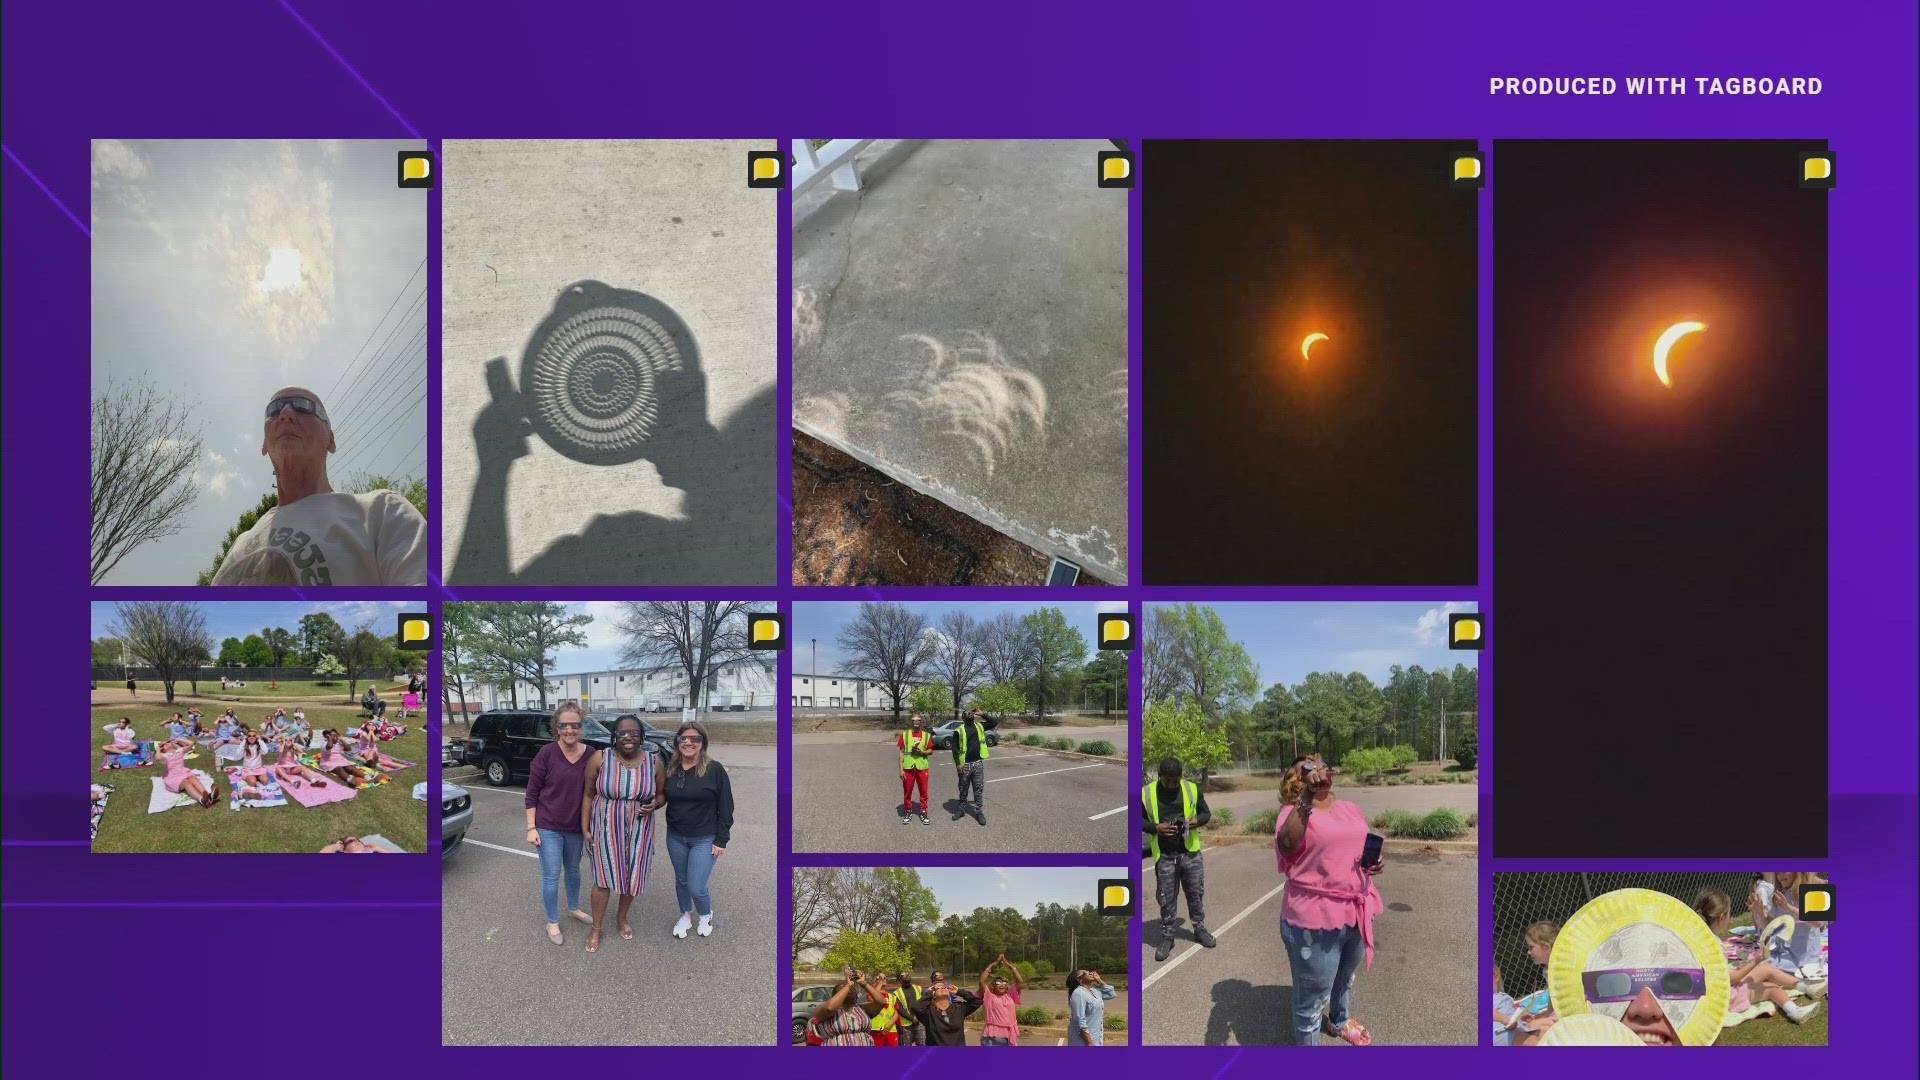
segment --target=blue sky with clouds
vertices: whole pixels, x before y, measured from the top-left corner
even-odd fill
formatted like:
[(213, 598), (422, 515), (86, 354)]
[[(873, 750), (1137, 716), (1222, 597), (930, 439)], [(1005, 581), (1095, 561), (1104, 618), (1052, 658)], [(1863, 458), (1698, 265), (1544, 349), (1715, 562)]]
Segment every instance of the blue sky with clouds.
[(979, 907), (1012, 907), (1029, 916), (1039, 903), (1082, 904), (1097, 902), (1097, 881), (1104, 878), (1119, 878), (1129, 876), (1124, 867), (977, 868), (934, 867), (918, 869), (922, 884), (934, 892), (940, 903), (942, 917), (949, 914), (965, 914)]
[(196, 497), (179, 533), (138, 546), (106, 579), (105, 584), (188, 584), (211, 563), (227, 530), (272, 488), (272, 466), (261, 454), (266, 401), (281, 386), (302, 385), (323, 396), (339, 446), (330, 461), (331, 481), (343, 490), (362, 471), (396, 477), (426, 475), (426, 193), (396, 188), (396, 152), (421, 143), (371, 140), (126, 141), (106, 139), (93, 143), (91, 177), (91, 373), (94, 390), (145, 378), (190, 410), (204, 448), (191, 481)]
[(1454, 602), (1255, 602), (1210, 604), (1224, 620), (1232, 637), (1244, 645), (1258, 667), (1262, 688), (1281, 682), (1296, 685), (1310, 672), (1361, 672), (1377, 683), (1384, 683), (1393, 664), (1449, 668), (1456, 664), (1477, 665), (1478, 652), (1447, 648), (1448, 613), (1477, 610), (1477, 603)]
[[(791, 635), (795, 673), (802, 673), (814, 663), (811, 639), (818, 642), (818, 668), (824, 674), (838, 673), (845, 660), (837, 645), (841, 632), (858, 617), (858, 602), (795, 602), (793, 608)], [(1100, 611), (1127, 611), (1126, 601), (1080, 602), (985, 602), (965, 601), (906, 601), (905, 606), (926, 614), (929, 624), (937, 624), (947, 611), (962, 610), (979, 619), (991, 619), (1004, 609), (1022, 614), (1040, 607), (1060, 608), (1070, 624), (1080, 627), (1090, 650), (1097, 644), (1096, 614)]]
[[(282, 627), (297, 634), (301, 616), (316, 612), (326, 612), (345, 628), (352, 630), (365, 621), (376, 634), (391, 635), (397, 632), (397, 617), (400, 612), (427, 610), (424, 602), (357, 601), (343, 602), (221, 601), (198, 604), (206, 616), (208, 629), (217, 644), (228, 637), (242, 638), (270, 627)], [(121, 604), (102, 601), (91, 604), (91, 637), (96, 638), (111, 636), (108, 628)]]

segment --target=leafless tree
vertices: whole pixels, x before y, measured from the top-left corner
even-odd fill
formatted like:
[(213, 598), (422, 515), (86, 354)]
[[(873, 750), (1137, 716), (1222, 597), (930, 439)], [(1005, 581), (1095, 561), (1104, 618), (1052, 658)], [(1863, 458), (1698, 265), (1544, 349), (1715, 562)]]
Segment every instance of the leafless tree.
[(203, 441), (188, 407), (162, 395), (150, 382), (138, 382), (121, 390), (110, 384), (93, 399), (91, 462), (91, 581), (97, 585), (137, 546), (178, 533), (198, 493), (192, 479), (202, 457)]
[(981, 641), (981, 627), (971, 615), (962, 610), (952, 610), (943, 615), (938, 627), (935, 652), (931, 660), (931, 668), (951, 691), (953, 712), (957, 715), (967, 695), (979, 685), (986, 667)]
[(1171, 627), (1167, 610), (1156, 605), (1145, 609), (1146, 624), (1142, 645), (1142, 676), (1143, 700), (1149, 703), (1170, 698), (1182, 679), (1182, 668), (1177, 655), (1179, 646)]
[(848, 673), (879, 683), (890, 694), (895, 718), (899, 717), (910, 686), (921, 681), (936, 652), (937, 636), (927, 633), (928, 623), (925, 615), (893, 602), (861, 602), (859, 615), (841, 634), (838, 640)]
[(995, 684), (1016, 684), (1028, 675), (1031, 662), (1031, 642), (1027, 627), (1021, 617), (1013, 611), (1003, 610), (993, 617), (978, 623), (978, 639), (986, 681)]
[(121, 640), (139, 663), (154, 668), (163, 684), (168, 703), (174, 700), (176, 683), (183, 677), (190, 678), (213, 657), (214, 640), (207, 630), (205, 615), (196, 603), (175, 601), (131, 602), (120, 604), (108, 628), (111, 635)]
[(793, 876), (792, 955), (796, 961), (804, 952), (828, 949), (841, 931), (867, 932), (885, 924), (892, 894), (868, 867), (794, 867)]
[(676, 666), (688, 677), (690, 705), (699, 707), (710, 679), (725, 667), (747, 663), (763, 671), (772, 671), (771, 653), (750, 648), (749, 613), (773, 610), (773, 605), (761, 602), (719, 601), (690, 602), (644, 601), (624, 603), (613, 624), (627, 640), (621, 651), (622, 662), (639, 667)]

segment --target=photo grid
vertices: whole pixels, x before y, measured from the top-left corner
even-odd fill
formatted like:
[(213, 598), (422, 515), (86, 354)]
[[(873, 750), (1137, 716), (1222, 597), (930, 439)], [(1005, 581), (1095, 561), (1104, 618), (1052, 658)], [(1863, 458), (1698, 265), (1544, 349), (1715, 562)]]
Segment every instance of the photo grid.
[[(152, 855), (317, 883), (330, 897), (406, 877), (407, 931), (438, 939), (437, 1047), (756, 1047), (814, 1070), (813, 1048), (1440, 1046), (1828, 1046), (1831, 1011), (1826, 623), (1754, 638), (1781, 611), (1825, 611), (1828, 598), (1828, 206), (1835, 158), (1825, 140), (577, 139), (92, 141), (89, 857)], [(326, 853), (414, 856), (375, 865), (248, 858)], [(1799, 776), (1789, 812), (1754, 769)]]

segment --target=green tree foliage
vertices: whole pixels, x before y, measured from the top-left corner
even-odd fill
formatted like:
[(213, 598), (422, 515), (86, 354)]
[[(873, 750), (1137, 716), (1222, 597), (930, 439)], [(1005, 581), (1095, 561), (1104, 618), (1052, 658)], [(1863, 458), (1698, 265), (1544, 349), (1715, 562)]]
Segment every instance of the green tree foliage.
[(1455, 761), (1464, 769), (1477, 769), (1478, 757), (1477, 723), (1468, 723), (1463, 726), (1451, 749)]
[(427, 483), (424, 478), (405, 477), (393, 478), (377, 474), (361, 474), (350, 485), (350, 491), (362, 494), (380, 490), (391, 490), (405, 498), (424, 519), (430, 514)]
[(994, 717), (1027, 712), (1028, 706), (1025, 694), (1017, 685), (1010, 683), (996, 683), (981, 687), (974, 691), (970, 700), (970, 707), (977, 707)]
[(282, 627), (273, 627), (262, 630), (261, 636), (267, 646), (272, 665), (276, 667), (285, 666), (289, 657), (293, 655), (298, 646), (298, 640), (293, 633)]
[(317, 680), (317, 685), (327, 686), (335, 684), (335, 680), (345, 674), (345, 669), (340, 660), (331, 653), (321, 655), (313, 667)]
[(1222, 617), (1213, 608), (1189, 603), (1154, 608), (1148, 626), (1147, 686), (1150, 699), (1165, 697), (1196, 702), (1207, 718), (1216, 719), (1233, 706), (1249, 706), (1259, 690), (1258, 670), (1243, 645), (1233, 640)]
[(348, 637), (345, 630), (329, 613), (315, 612), (301, 617), (299, 625), (300, 652), (308, 664), (316, 664), (324, 654), (337, 653)]
[(1043, 716), (1066, 688), (1070, 676), (1085, 659), (1088, 649), (1080, 629), (1069, 624), (1059, 608), (1043, 607), (1027, 613), (1022, 620), (1027, 633), (1029, 653), (1028, 686), (1036, 711)]
[(1148, 706), (1142, 729), (1143, 750), (1142, 777), (1150, 777), (1156, 774), (1160, 761), (1167, 757), (1180, 761), (1189, 773), (1203, 781), (1211, 770), (1219, 768), (1230, 760), (1228, 740), (1222, 729), (1208, 723), (1197, 702), (1189, 700), (1179, 704), (1164, 699)]
[(1384, 771), (1393, 767), (1393, 751), (1388, 748), (1373, 747), (1349, 750), (1342, 761), (1343, 767), (1348, 773), (1367, 778), (1376, 778)]
[(1401, 769), (1410, 766), (1419, 760), (1417, 751), (1410, 745), (1401, 744), (1391, 747), (1392, 762), (1391, 768)]
[(897, 972), (912, 966), (913, 951), (883, 931), (866, 931), (842, 928), (827, 951), (824, 962), (829, 970), (837, 970), (848, 964), (864, 973), (883, 972)]
[(116, 667), (121, 664), (123, 656), (123, 644), (120, 639), (113, 637), (103, 637), (92, 640), (92, 662), (95, 667)]
[(1100, 703), (1103, 715), (1109, 715), (1115, 708), (1125, 712), (1128, 702), (1128, 665), (1125, 653), (1115, 650), (1099, 650), (1082, 671), (1082, 688)]
[[(898, 867), (876, 867), (873, 873), (871, 902), (874, 908), (876, 929), (889, 934), (904, 948), (909, 948), (931, 934), (940, 917), (940, 904), (934, 892), (922, 884), (917, 869)], [(886, 970), (897, 972), (899, 967)]]
[(928, 718), (930, 723), (939, 723), (941, 719), (950, 715), (950, 692), (947, 686), (939, 684), (923, 684), (913, 688), (908, 699), (908, 706), (911, 711)]

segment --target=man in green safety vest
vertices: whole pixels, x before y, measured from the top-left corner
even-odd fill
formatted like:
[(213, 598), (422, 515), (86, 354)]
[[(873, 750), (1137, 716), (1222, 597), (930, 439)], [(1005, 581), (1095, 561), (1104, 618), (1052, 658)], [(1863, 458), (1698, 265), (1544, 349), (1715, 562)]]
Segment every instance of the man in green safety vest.
[(891, 995), (900, 1024), (901, 1045), (926, 1046), (926, 1032), (925, 1025), (916, 1021), (914, 1013), (924, 999), (925, 993), (922, 988), (914, 984), (911, 971), (898, 972), (899, 985)]
[[(900, 767), (903, 786), (904, 813), (900, 821), (903, 825), (908, 823), (916, 813), (923, 824), (930, 824), (927, 809), (930, 761), (929, 756), (932, 743), (931, 734), (925, 730), (923, 717), (919, 714), (913, 714), (910, 721), (910, 729), (897, 735), (896, 744), (900, 752)], [(918, 788), (919, 799), (917, 812), (914, 797), (916, 783)], [(911, 1016), (910, 1012), (903, 1012), (903, 1016)]]
[[(982, 827), (986, 825), (984, 814), (984, 764), (989, 755), (987, 740), (987, 727), (980, 709), (976, 708), (967, 713), (954, 733), (952, 744), (953, 758), (957, 773), (959, 810), (952, 815), (952, 820), (958, 821), (970, 811)], [(970, 787), (973, 795), (969, 801)]]
[(1157, 782), (1149, 782), (1141, 791), (1142, 831), (1147, 837), (1147, 853), (1154, 861), (1157, 895), (1160, 911), (1160, 939), (1153, 954), (1156, 961), (1166, 961), (1172, 950), (1180, 889), (1184, 888), (1195, 942), (1212, 949), (1217, 942), (1204, 926), (1204, 877), (1199, 829), (1211, 819), (1210, 811), (1197, 784), (1184, 780), (1181, 762), (1168, 757), (1160, 762)]

